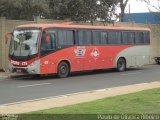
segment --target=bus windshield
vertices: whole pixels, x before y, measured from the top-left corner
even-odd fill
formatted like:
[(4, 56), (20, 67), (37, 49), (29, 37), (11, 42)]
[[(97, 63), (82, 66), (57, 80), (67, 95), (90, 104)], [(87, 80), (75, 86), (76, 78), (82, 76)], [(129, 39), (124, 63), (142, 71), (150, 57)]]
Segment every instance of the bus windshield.
[(10, 49), (9, 52), (10, 56), (21, 57), (27, 57), (38, 54), (38, 44), (40, 33), (40, 29), (19, 29), (14, 31), (10, 45)]

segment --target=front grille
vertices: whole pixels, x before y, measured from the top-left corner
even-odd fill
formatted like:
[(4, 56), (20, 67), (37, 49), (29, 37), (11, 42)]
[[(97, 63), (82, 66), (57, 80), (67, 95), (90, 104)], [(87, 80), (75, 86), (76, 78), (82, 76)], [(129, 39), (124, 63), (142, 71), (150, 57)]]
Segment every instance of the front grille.
[(27, 67), (27, 64), (26, 66), (14, 65), (12, 66), (17, 67)]
[(28, 73), (28, 71), (26, 69), (22, 68), (15, 68), (14, 67), (13, 72), (20, 73)]

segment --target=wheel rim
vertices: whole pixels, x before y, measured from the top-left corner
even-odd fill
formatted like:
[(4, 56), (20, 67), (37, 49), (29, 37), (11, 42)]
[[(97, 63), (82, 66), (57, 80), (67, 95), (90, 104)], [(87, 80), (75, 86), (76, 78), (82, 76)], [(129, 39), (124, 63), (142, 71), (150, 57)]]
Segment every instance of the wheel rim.
[(62, 64), (61, 62), (58, 68), (58, 75), (60, 78), (64, 78), (68, 76), (69, 72), (69, 67), (67, 63), (62, 62)]
[(124, 64), (121, 60), (119, 63), (119, 67), (121, 70), (124, 66)]
[(122, 71), (125, 69), (125, 61), (123, 60), (119, 60), (118, 64), (118, 68), (121, 72)]
[(60, 74), (63, 75), (67, 74), (67, 67), (64, 65), (60, 67)]

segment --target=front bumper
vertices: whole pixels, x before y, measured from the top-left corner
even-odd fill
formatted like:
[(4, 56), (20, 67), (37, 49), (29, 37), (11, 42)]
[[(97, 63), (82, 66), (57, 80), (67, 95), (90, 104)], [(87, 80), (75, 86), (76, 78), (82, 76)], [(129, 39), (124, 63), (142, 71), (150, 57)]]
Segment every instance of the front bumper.
[(40, 74), (40, 61), (36, 61), (34, 62), (30, 65), (29, 65), (26, 67), (13, 66), (12, 64), (9, 64), (9, 71), (12, 73), (28, 74)]

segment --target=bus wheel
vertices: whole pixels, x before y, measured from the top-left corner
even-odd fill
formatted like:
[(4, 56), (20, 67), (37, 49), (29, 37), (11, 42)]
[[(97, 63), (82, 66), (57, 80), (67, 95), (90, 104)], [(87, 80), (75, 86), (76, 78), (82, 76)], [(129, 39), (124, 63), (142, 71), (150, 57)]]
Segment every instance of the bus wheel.
[(120, 58), (117, 63), (117, 70), (120, 72), (122, 72), (126, 70), (126, 62), (124, 58)]
[(160, 61), (155, 62), (160, 65)]
[(59, 78), (64, 78), (68, 76), (70, 72), (70, 69), (68, 63), (64, 62), (61, 62), (58, 66), (58, 73), (57, 73)]

